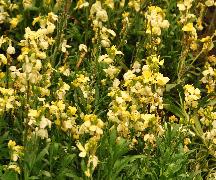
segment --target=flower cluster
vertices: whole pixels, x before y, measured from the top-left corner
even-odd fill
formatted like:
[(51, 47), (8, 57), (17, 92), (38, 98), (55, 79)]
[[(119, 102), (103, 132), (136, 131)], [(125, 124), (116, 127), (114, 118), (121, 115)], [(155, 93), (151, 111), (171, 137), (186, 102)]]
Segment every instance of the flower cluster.
[(147, 28), (146, 33), (149, 34), (159, 36), (161, 35), (161, 29), (167, 29), (169, 27), (169, 23), (168, 20), (165, 20), (165, 14), (161, 8), (157, 6), (150, 6), (149, 8), (148, 6), (148, 10), (145, 14), (147, 21)]
[[(131, 137), (131, 130), (134, 129), (136, 133), (135, 136), (140, 136), (140, 132), (144, 132), (147, 133), (149, 128), (156, 131), (161, 132), (160, 122), (160, 118), (157, 113), (159, 110), (163, 109), (163, 95), (164, 87), (169, 80), (169, 78), (164, 76), (160, 73), (155, 71), (148, 65), (144, 65), (141, 69), (141, 64), (135, 62), (132, 70), (128, 70), (124, 75), (124, 80), (125, 81), (121, 82), (117, 79), (114, 80), (113, 85), (110, 89), (109, 95), (112, 99), (112, 100), (108, 114), (107, 114), (110, 121), (117, 123), (117, 129), (120, 135), (124, 137)], [(150, 140), (152, 136), (144, 136), (145, 140), (149, 139)]]
[(116, 33), (111, 29), (106, 28), (103, 24), (103, 23), (108, 21), (108, 16), (106, 10), (102, 8), (102, 5), (100, 1), (96, 1), (91, 7), (90, 12), (90, 18), (92, 19), (92, 23), (93, 29), (95, 33), (95, 35), (93, 39), (92, 40), (93, 43), (99, 43), (103, 46), (102, 47), (108, 48), (106, 47), (110, 47), (111, 43), (110, 39), (113, 39), (116, 35)]
[(105, 49), (107, 50), (107, 54), (106, 54), (99, 56), (98, 61), (103, 66), (103, 70), (105, 73), (106, 77), (111, 78), (109, 79), (114, 79), (118, 74), (120, 72), (120, 68), (116, 66), (115, 65), (115, 59), (117, 55), (123, 55), (123, 53), (122, 52), (117, 50), (115, 46), (112, 46), (112, 47)]
[(184, 86), (185, 102), (185, 109), (192, 108), (197, 108), (198, 104), (198, 100), (201, 98), (200, 91), (198, 88), (194, 88), (194, 86), (189, 84), (188, 84)]
[(8, 149), (9, 147), (12, 162), (8, 163), (10, 164), (6, 166), (6, 169), (10, 169), (15, 171), (16, 172), (20, 174), (21, 170), (17, 163), (15, 162), (19, 161), (17, 160), (23, 156), (23, 146), (17, 145), (16, 146), (16, 142), (11, 140), (8, 143)]
[(207, 88), (207, 93), (211, 93), (215, 92), (216, 88), (216, 69), (214, 67), (216, 63), (216, 57), (212, 55), (208, 57), (208, 61), (206, 63), (204, 67), (205, 68), (203, 72), (202, 73), (203, 76), (201, 80), (202, 83), (205, 84), (206, 90)]
[(129, 0), (128, 5), (128, 6), (132, 8), (137, 12), (139, 12), (141, 8), (141, 2), (142, 4), (143, 0)]

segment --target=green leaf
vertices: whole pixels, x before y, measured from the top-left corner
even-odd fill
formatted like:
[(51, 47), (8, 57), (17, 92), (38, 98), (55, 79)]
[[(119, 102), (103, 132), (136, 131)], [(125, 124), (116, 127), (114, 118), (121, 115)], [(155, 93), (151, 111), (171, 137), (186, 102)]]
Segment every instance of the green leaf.
[(75, 161), (75, 157), (78, 155), (74, 154), (70, 154), (66, 156), (65, 156), (61, 162), (61, 166), (63, 167), (67, 167), (74, 159)]
[(27, 179), (33, 180), (36, 179), (41, 179), (37, 176), (32, 176)]
[(199, 120), (197, 115), (195, 114), (193, 117), (195, 126), (195, 130), (198, 135), (200, 136), (204, 135), (202, 134), (204, 133)]
[(66, 168), (65, 167), (57, 177), (57, 179), (64, 179), (64, 177), (70, 177), (74, 179), (74, 180), (78, 179), (76, 180), (80, 180), (83, 179), (78, 176), (76, 171)]
[(164, 109), (165, 109), (171, 112), (175, 115), (180, 118), (185, 118), (185, 114), (180, 107), (176, 105), (173, 103), (169, 102), (169, 104), (164, 104)]
[(47, 177), (51, 177), (51, 173), (47, 171), (43, 170), (42, 173), (44, 175)]
[(178, 85), (179, 84), (166, 84), (166, 92), (171, 92), (169, 91)]
[(18, 180), (18, 177), (16, 173), (12, 171), (6, 171), (0, 178), (2, 180)]
[[(137, 159), (146, 158), (146, 156), (144, 155), (135, 155), (133, 156), (126, 156), (123, 158), (116, 161), (113, 168), (114, 170), (114, 177), (116, 177), (117, 179), (117, 177), (121, 171), (127, 167), (128, 166), (130, 165), (128, 164), (136, 160)], [(130, 166), (132, 166), (131, 164)]]
[(42, 161), (42, 160), (45, 156), (46, 155), (50, 154), (49, 153), (48, 148), (49, 150), (49, 143), (39, 154), (36, 158), (36, 162)]

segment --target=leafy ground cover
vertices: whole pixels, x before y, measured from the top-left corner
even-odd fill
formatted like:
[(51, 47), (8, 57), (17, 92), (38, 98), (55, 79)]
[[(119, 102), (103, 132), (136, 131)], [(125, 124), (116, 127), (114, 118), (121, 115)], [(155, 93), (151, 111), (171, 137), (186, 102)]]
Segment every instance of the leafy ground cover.
[(25, 179), (76, 179), (114, 180), (121, 179), (158, 179), (162, 180), (181, 179), (216, 179), (216, 100), (215, 96), (216, 70), (215, 42), (216, 30), (216, 0), (116, 0), (79, 0), (75, 1), (67, 0), (0, 0), (0, 179), (6, 180)]

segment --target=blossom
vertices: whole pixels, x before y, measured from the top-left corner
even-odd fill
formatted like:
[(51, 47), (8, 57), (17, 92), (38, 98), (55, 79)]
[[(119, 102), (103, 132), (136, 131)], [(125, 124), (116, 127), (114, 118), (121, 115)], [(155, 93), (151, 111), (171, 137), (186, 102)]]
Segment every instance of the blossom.
[(87, 52), (87, 46), (84, 44), (80, 44), (79, 47), (79, 51), (82, 51)]
[(32, 7), (33, 5), (33, 4), (32, 0), (23, 0), (22, 4), (23, 2), (23, 7), (26, 9), (28, 9)]
[(87, 149), (86, 145), (84, 149), (83, 145), (79, 142), (76, 144), (78, 148), (81, 152), (79, 154), (80, 157), (86, 157), (87, 153), (87, 151), (86, 147)]
[(67, 40), (63, 40), (63, 42), (61, 46), (61, 51), (65, 53), (67, 51), (66, 48), (70, 48), (72, 46), (68, 45), (67, 44)]
[(157, 84), (161, 86), (164, 86), (170, 79), (168, 77), (164, 77), (163, 74), (159, 73), (158, 73), (156, 77)]
[(13, 46), (9, 45), (7, 49), (7, 53), (10, 54), (15, 54), (15, 48)]
[(89, 3), (84, 0), (78, 0), (77, 4), (76, 5), (75, 9), (81, 9), (85, 7), (88, 7), (89, 5)]
[(20, 21), (21, 21), (22, 17), (22, 15), (17, 15), (16, 17), (11, 19), (10, 22), (12, 28), (15, 28)]
[(185, 100), (185, 104), (186, 108), (193, 107), (191, 108), (196, 108), (198, 104), (197, 100), (200, 99), (201, 95), (200, 97), (200, 90), (198, 88), (194, 88), (194, 86), (189, 84), (188, 84), (184, 86)]
[(4, 63), (2, 64), (7, 64), (7, 59), (4, 54), (0, 54), (0, 62)]

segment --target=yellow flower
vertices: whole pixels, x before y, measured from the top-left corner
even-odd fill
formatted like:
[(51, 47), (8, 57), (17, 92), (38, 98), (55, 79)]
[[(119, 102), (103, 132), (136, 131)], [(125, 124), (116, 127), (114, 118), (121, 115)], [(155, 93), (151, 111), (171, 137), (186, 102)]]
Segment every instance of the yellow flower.
[(81, 9), (85, 7), (88, 7), (89, 5), (89, 3), (84, 0), (78, 0), (77, 4), (75, 9)]
[(91, 176), (90, 169), (90, 168), (87, 168), (86, 172), (85, 170), (85, 174), (88, 178), (89, 177)]
[(95, 15), (93, 14), (95, 14), (102, 9), (101, 4), (101, 2), (97, 0), (92, 6), (90, 10), (90, 15), (91, 17)]
[(33, 26), (38, 22), (41, 20), (41, 16), (40, 16), (33, 18), (32, 26), (33, 24)]
[(114, 1), (112, 0), (106, 0), (105, 3), (106, 5), (112, 9), (114, 9)]
[(142, 69), (142, 74), (144, 78), (143, 80), (145, 84), (146, 83), (147, 83), (151, 81), (152, 79), (152, 73), (149, 69), (147, 65), (144, 65)]
[(55, 25), (53, 23), (47, 22), (47, 31), (49, 34), (53, 33), (55, 29)]
[(32, 7), (33, 5), (33, 4), (32, 0), (23, 0), (23, 5), (24, 9), (28, 9)]
[(186, 8), (184, 4), (185, 3), (177, 3), (177, 7), (179, 8), (179, 11), (185, 11), (186, 9)]
[(21, 170), (19, 166), (15, 164), (8, 164), (10, 165), (6, 168), (8, 169), (12, 169), (13, 170), (19, 174), (21, 173)]
[(80, 157), (86, 157), (87, 153), (87, 151), (86, 150), (80, 142), (79, 142), (76, 144), (78, 148), (81, 152), (79, 154)]
[(98, 61), (99, 62), (104, 62), (108, 64), (111, 64), (113, 62), (113, 58), (112, 60), (108, 55), (109, 54), (107, 54), (99, 56)]
[(181, 29), (184, 31), (188, 32), (192, 32), (196, 29), (193, 27), (193, 23), (188, 23)]
[(9, 140), (8, 145), (9, 150), (10, 149), (14, 149), (15, 145), (16, 147), (16, 142), (11, 140)]
[(34, 118), (38, 117), (40, 113), (36, 110), (32, 109), (30, 109), (28, 115), (30, 117), (34, 117)]
[(107, 76), (108, 76), (112, 79), (116, 78), (115, 77), (115, 74), (116, 76), (119, 72), (119, 69), (115, 67), (117, 66), (108, 65), (110, 66), (106, 69), (102, 69), (105, 71), (106, 75)]
[(65, 105), (63, 101), (61, 100), (57, 102), (57, 106), (61, 112), (62, 111), (65, 109)]
[(3, 34), (0, 38), (0, 49), (3, 43), (4, 44), (6, 42), (7, 42), (6, 38), (3, 37)]
[(88, 164), (89, 168), (92, 164), (93, 167), (91, 168), (95, 169), (96, 168), (98, 163), (98, 159), (97, 156), (93, 155), (90, 155), (88, 162)]
[(16, 18), (13, 18), (10, 20), (11, 28), (15, 28), (20, 21), (21, 21), (22, 17), (21, 15), (17, 15)]
[(51, 127), (51, 121), (43, 116), (42, 117), (40, 123), (40, 125), (39, 125), (41, 129), (43, 129), (48, 126), (50, 129)]
[(163, 86), (170, 80), (168, 77), (164, 77), (163, 74), (159, 73), (157, 73), (156, 80), (158, 85)]
[(68, 109), (68, 110), (71, 115), (75, 115), (77, 110), (76, 107), (69, 106)]
[(58, 21), (58, 16), (52, 12), (48, 13), (48, 20), (52, 22), (53, 21)]
[(7, 64), (7, 59), (4, 54), (0, 54), (0, 60), (3, 64)]

